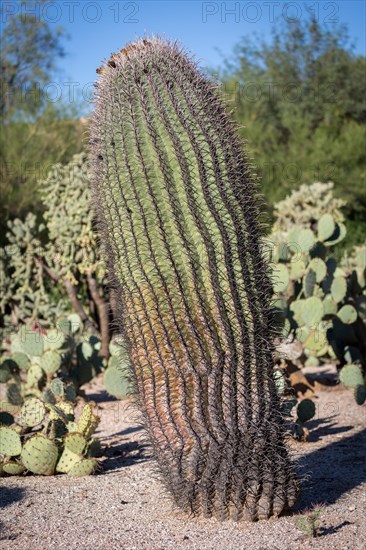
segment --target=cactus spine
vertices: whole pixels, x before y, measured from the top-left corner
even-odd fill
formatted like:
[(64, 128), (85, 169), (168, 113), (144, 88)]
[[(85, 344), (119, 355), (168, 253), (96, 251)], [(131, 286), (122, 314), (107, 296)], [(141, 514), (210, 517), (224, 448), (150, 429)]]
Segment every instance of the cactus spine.
[(121, 327), (128, 339), (138, 398), (152, 445), (165, 483), (179, 506), (196, 514), (211, 516), (259, 519), (279, 514), (295, 500), (295, 482), (284, 440), (284, 431), (273, 372), (272, 344), (273, 334), (270, 311), (271, 289), (259, 237), (258, 215), (253, 186), (239, 139), (214, 85), (203, 76), (191, 59), (174, 44), (155, 38), (139, 41), (114, 54), (100, 71), (91, 135), (94, 197), (106, 251), (123, 312)]

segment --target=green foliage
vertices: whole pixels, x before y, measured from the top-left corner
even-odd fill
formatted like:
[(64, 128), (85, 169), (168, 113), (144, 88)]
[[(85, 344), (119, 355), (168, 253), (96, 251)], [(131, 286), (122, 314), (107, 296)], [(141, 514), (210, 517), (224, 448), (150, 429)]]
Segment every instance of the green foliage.
[[(270, 256), (273, 262), (273, 277), (275, 296), (274, 306), (279, 318), (278, 324), (283, 326), (283, 336), (296, 339), (302, 344), (302, 361), (308, 364), (337, 361), (340, 367), (348, 363), (350, 365), (341, 370), (341, 378), (356, 368), (350, 364), (357, 363), (364, 371), (366, 367), (366, 337), (365, 316), (366, 287), (365, 282), (366, 246), (360, 246), (351, 254), (346, 254), (339, 263), (333, 256), (333, 249), (346, 237), (346, 229), (341, 209), (344, 203), (334, 198), (331, 184), (316, 183), (310, 186), (303, 186), (275, 206), (276, 218), (270, 238), (271, 244)], [(360, 389), (358, 402), (362, 401)]]
[[(104, 357), (108, 357), (109, 331), (109, 313), (105, 297), (104, 284), (105, 269), (100, 259), (98, 249), (92, 227), (93, 221), (90, 205), (89, 179), (85, 154), (75, 155), (70, 163), (64, 166), (59, 164), (54, 166), (40, 186), (44, 209), (43, 221), (38, 223), (35, 215), (29, 212), (24, 221), (18, 219), (8, 223), (7, 243), (0, 251), (0, 323), (5, 327), (17, 328), (19, 324), (36, 322), (45, 326), (53, 326), (59, 321), (61, 316), (73, 309), (86, 328), (101, 334), (102, 342), (100, 352)], [(48, 361), (44, 367), (57, 369), (57, 365), (50, 366)], [(91, 307), (83, 306), (90, 303)]]
[(105, 270), (99, 256), (95, 233), (93, 231), (93, 219), (90, 202), (90, 179), (88, 174), (87, 161), (85, 154), (74, 155), (72, 160), (66, 165), (57, 164), (52, 168), (47, 177), (41, 184), (41, 191), (44, 209), (44, 221), (48, 232), (49, 244), (47, 252), (49, 257), (53, 258), (52, 267), (58, 276), (68, 279), (74, 284), (78, 284), (82, 276), (89, 274), (96, 274), (97, 279), (102, 282)]
[[(78, 388), (83, 384), (88, 382), (102, 370), (103, 362), (99, 354), (101, 342), (97, 337), (71, 331), (71, 321), (65, 319), (61, 325), (64, 329), (39, 330), (25, 326), (15, 335), (11, 335), (9, 353), (2, 356), (0, 362), (0, 383), (6, 384), (7, 392), (7, 402), (18, 408), (26, 401), (27, 409), (21, 409), (21, 418), (24, 425), (32, 426), (32, 422), (40, 423), (43, 418), (36, 422), (38, 412), (41, 416), (40, 399), (51, 403), (54, 396), (68, 400), (74, 400)], [(6, 408), (6, 402), (2, 402), (0, 408)], [(32, 406), (36, 412), (32, 415)], [(66, 386), (61, 380), (67, 381)], [(74, 315), (72, 318), (75, 324)]]
[(15, 6), (14, 15), (8, 15), (4, 20), (1, 28), (0, 79), (0, 120), (2, 128), (0, 139), (1, 174), (0, 183), (0, 193), (2, 198), (0, 210), (0, 244), (3, 244), (6, 222), (15, 217), (26, 213), (30, 210), (39, 214), (41, 207), (37, 186), (38, 180), (43, 178), (50, 165), (56, 162), (67, 162), (73, 154), (81, 150), (82, 144), (83, 123), (79, 121), (79, 105), (54, 100), (50, 95), (48, 85), (54, 75), (58, 59), (65, 54), (60, 42), (64, 34), (62, 29), (49, 24), (45, 18), (32, 14), (36, 3), (40, 4), (43, 0), (27, 2), (22, 0), (21, 5)]
[[(21, 408), (16, 411), (9, 426), (0, 426), (0, 475), (19, 475), (27, 471), (40, 475), (52, 475), (56, 473), (66, 473), (71, 476), (91, 475), (99, 465), (95, 457), (100, 456), (101, 448), (99, 440), (92, 436), (99, 423), (100, 419), (95, 413), (94, 403), (85, 403), (81, 411), (78, 422), (75, 422), (75, 393), (70, 393), (70, 386), (59, 379), (54, 379), (47, 389), (47, 395), (41, 393), (39, 398), (31, 396), (26, 397)], [(1, 403), (1, 408), (6, 407), (6, 403)]]
[(38, 224), (34, 214), (29, 212), (24, 220), (16, 219), (8, 223), (8, 230), (6, 234), (7, 243), (0, 251), (0, 320), (2, 325), (8, 327), (27, 322), (31, 324), (35, 321), (41, 319), (48, 322), (55, 321), (56, 316), (66, 310), (67, 303), (60, 294), (57, 301), (57, 295), (54, 291), (54, 285), (47, 277), (40, 259), (44, 251), (42, 234), (45, 228), (43, 224)]
[(366, 230), (366, 199), (365, 186), (360, 184), (365, 179), (365, 155), (364, 138), (366, 114), (363, 86), (365, 67), (365, 57), (356, 55), (352, 49), (345, 27), (341, 26), (329, 28), (320, 24), (311, 14), (300, 19), (288, 20), (281, 25), (276, 22), (270, 42), (245, 38), (237, 45), (232, 63), (228, 63), (225, 72), (221, 76), (223, 91), (240, 125), (243, 136), (248, 142), (251, 155), (256, 159), (264, 193), (271, 206), (301, 184), (316, 181), (334, 181), (337, 195), (347, 200), (347, 217), (353, 220), (349, 227), (352, 231), (345, 244), (349, 248), (362, 241)]
[(309, 538), (316, 537), (319, 535), (320, 521), (320, 517), (324, 507), (318, 505), (313, 507), (313, 509), (308, 511), (305, 515), (296, 519), (296, 524), (299, 529)]
[(129, 377), (131, 369), (131, 364), (128, 350), (122, 339), (115, 339), (111, 341), (109, 348), (110, 352), (110, 356), (107, 369), (105, 370), (103, 380), (106, 391), (111, 395), (119, 399), (125, 399), (131, 391)]

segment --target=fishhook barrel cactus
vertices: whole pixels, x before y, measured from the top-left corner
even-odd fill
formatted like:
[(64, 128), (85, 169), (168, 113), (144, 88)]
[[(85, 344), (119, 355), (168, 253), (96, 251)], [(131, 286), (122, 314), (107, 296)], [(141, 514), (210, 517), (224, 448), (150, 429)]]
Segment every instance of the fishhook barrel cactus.
[(271, 287), (259, 235), (258, 210), (247, 161), (233, 123), (226, 112), (216, 86), (205, 77), (195, 64), (175, 43), (153, 38), (137, 41), (118, 52), (100, 69), (91, 134), (94, 198), (104, 244), (121, 306), (122, 328), (128, 340), (139, 404), (144, 416), (149, 437), (164, 481), (176, 503), (185, 510), (208, 516), (260, 519), (279, 514), (296, 500), (296, 484), (284, 440), (284, 428), (273, 375), (273, 330), (271, 319)]

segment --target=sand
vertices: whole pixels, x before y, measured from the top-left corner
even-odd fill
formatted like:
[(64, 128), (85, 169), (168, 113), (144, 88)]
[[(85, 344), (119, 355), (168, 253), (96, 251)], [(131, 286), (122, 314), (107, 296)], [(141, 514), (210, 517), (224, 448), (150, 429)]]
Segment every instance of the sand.
[[(100, 472), (93, 476), (75, 479), (62, 475), (48, 477), (30, 476), (1, 478), (0, 483), (0, 549), (48, 550), (52, 548), (74, 550), (122, 549), (127, 550), (207, 549), (230, 550), (296, 550), (312, 548), (325, 549), (353, 550), (366, 548), (366, 463), (365, 458), (366, 428), (366, 408), (357, 406), (350, 391), (342, 390), (320, 392), (317, 398), (317, 415), (309, 424), (310, 436), (307, 443), (294, 442), (291, 446), (304, 480), (301, 497), (292, 512), (278, 519), (253, 523), (220, 522), (213, 520), (190, 518), (173, 508), (154, 472), (154, 462), (142, 438), (142, 431), (134, 419), (135, 415), (126, 402), (113, 400), (104, 393), (99, 380), (86, 388), (87, 395), (98, 402), (101, 423), (97, 434), (106, 448)], [(303, 533), (297, 524), (308, 508), (321, 503), (322, 508), (318, 538), (310, 538)]]

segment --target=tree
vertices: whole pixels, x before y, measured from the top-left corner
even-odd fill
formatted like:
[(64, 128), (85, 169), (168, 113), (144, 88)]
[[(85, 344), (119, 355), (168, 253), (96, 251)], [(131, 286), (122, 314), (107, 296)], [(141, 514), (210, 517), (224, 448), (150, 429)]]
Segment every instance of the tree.
[(271, 42), (244, 39), (235, 49), (235, 60), (226, 65), (222, 78), (224, 83), (223, 89), (234, 108), (237, 119), (242, 127), (242, 132), (255, 159), (265, 195), (271, 204), (282, 198), (292, 189), (303, 183), (311, 183), (315, 181), (335, 181), (336, 193), (346, 199), (349, 205), (347, 214), (351, 221), (351, 234), (350, 245), (362, 235), (360, 225), (358, 238), (355, 232), (355, 226), (360, 224), (366, 213), (365, 166), (365, 131), (366, 111), (364, 91), (365, 57), (356, 55), (350, 44), (346, 28), (341, 26), (330, 28), (321, 26), (310, 14), (305, 20), (291, 20), (274, 28)]
[(67, 162), (74, 154), (82, 149), (81, 138), (82, 126), (77, 120), (77, 110), (71, 105), (61, 102), (52, 103), (44, 92), (44, 88), (56, 74), (57, 60), (66, 55), (62, 43), (65, 34), (61, 28), (55, 29), (35, 13), (30, 13), (28, 8), (40, 8), (49, 0), (39, 0), (35, 2), (18, 2), (14, 11), (6, 20), (1, 32), (2, 49), (0, 56), (1, 75), (0, 80), (1, 93), (0, 118), (2, 129), (0, 140), (1, 181), (0, 190), (2, 198), (1, 217), (1, 230), (8, 219), (24, 214), (29, 208), (37, 212), (40, 208), (40, 202), (36, 187), (37, 181), (45, 177), (50, 166), (56, 162)]

